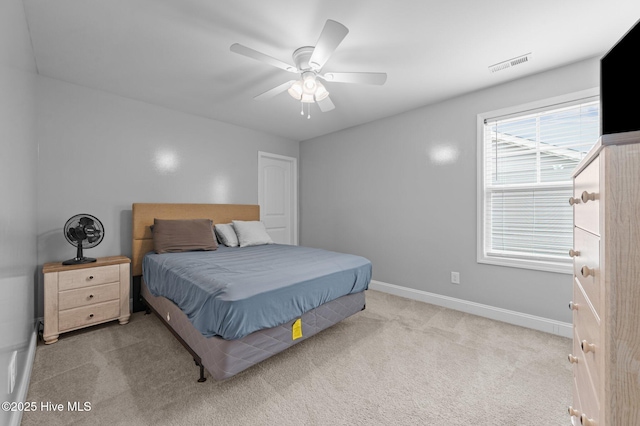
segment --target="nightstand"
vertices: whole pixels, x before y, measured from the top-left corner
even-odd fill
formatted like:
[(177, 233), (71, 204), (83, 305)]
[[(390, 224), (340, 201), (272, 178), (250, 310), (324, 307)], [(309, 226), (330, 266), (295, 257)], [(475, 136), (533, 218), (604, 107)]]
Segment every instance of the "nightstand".
[(129, 302), (130, 286), (130, 259), (123, 256), (98, 258), (96, 262), (76, 265), (62, 265), (62, 263), (48, 263), (43, 266), (44, 282), (44, 327), (43, 338), (46, 344), (56, 343), (60, 333), (66, 332), (117, 319), (121, 325), (128, 323), (130, 316)]

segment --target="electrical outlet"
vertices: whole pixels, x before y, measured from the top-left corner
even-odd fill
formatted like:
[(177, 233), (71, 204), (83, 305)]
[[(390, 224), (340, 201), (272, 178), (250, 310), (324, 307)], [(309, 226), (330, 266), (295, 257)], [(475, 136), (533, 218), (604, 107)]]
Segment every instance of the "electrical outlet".
[(8, 369), (9, 385), (9, 393), (10, 395), (13, 391), (15, 386), (16, 378), (16, 365), (17, 351), (14, 351), (11, 356), (11, 357)]
[(460, 284), (460, 276), (459, 272), (451, 272), (451, 283), (456, 284)]

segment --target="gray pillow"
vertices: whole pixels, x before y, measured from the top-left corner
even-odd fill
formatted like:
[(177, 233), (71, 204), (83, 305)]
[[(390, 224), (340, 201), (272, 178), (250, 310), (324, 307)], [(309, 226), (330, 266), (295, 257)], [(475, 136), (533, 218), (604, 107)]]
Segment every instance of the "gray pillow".
[(236, 233), (232, 224), (216, 224), (215, 227), (215, 233), (219, 241), (226, 246), (231, 247), (236, 247), (239, 245), (238, 240)]
[(240, 247), (254, 246), (268, 244), (274, 244), (263, 223), (259, 221), (239, 221), (233, 220), (233, 226), (237, 235)]
[(192, 251), (207, 251), (216, 250), (218, 246), (213, 231), (213, 221), (209, 219), (175, 220), (154, 219), (153, 232), (154, 248), (156, 253), (172, 253)]

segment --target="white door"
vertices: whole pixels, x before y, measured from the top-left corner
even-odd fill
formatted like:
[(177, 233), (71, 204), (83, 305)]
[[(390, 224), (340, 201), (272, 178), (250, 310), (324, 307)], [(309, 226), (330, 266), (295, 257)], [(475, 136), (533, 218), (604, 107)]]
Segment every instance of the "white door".
[(269, 234), (275, 243), (298, 245), (297, 221), (297, 158), (262, 152), (258, 152), (258, 176), (260, 216)]

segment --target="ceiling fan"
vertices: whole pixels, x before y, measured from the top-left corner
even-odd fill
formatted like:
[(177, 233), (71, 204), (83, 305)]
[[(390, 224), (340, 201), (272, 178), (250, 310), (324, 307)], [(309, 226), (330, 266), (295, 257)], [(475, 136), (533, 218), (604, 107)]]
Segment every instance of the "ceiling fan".
[[(285, 91), (302, 104), (301, 114), (304, 115), (304, 104), (317, 103), (322, 112), (333, 110), (335, 106), (329, 97), (329, 93), (320, 80), (339, 83), (356, 83), (376, 85), (383, 85), (387, 78), (387, 73), (371, 72), (334, 72), (322, 73), (322, 68), (345, 37), (349, 31), (344, 25), (332, 20), (327, 20), (315, 47), (309, 46), (300, 47), (294, 51), (292, 56), (295, 66), (284, 62), (263, 53), (237, 43), (231, 45), (230, 50), (234, 52), (265, 63), (295, 74), (300, 74), (300, 79), (288, 81), (253, 98), (257, 100), (269, 99)], [(309, 112), (307, 118), (311, 118)]]

